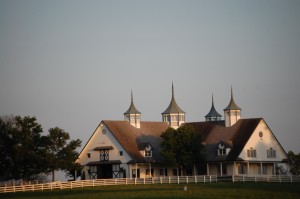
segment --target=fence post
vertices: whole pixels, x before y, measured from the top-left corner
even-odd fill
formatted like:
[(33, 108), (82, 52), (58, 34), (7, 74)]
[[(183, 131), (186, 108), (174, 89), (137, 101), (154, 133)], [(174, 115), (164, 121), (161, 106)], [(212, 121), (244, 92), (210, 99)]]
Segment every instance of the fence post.
[(210, 180), (210, 184), (211, 182), (211, 175), (209, 176)]
[(146, 184), (146, 181), (144, 176), (143, 183), (144, 184)]
[(170, 176), (168, 177), (169, 183), (170, 185)]
[(180, 183), (179, 178), (179, 176), (177, 176), (178, 185)]
[(136, 177), (135, 179), (135, 186), (136, 184)]
[(197, 176), (195, 174), (195, 183), (197, 183)]
[(162, 177), (160, 177), (160, 184), (162, 184)]
[(293, 182), (292, 175), (290, 175), (291, 184)]
[(126, 177), (125, 179), (125, 184), (127, 185), (128, 184), (127, 179)]

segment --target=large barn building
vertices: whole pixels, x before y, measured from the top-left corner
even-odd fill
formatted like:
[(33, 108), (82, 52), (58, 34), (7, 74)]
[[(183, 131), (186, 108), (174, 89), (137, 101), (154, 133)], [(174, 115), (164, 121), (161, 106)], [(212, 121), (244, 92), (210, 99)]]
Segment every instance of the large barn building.
[[(232, 175), (272, 175), (276, 174), (276, 169), (277, 164), (282, 164), (287, 159), (287, 155), (283, 148), (263, 118), (241, 119), (241, 109), (234, 101), (232, 89), (230, 102), (224, 110), (224, 121), (214, 106), (214, 101), (212, 97), (212, 105), (209, 112), (205, 117), (205, 121), (199, 122), (185, 122), (186, 113), (177, 105), (175, 98), (173, 84), (172, 85), (172, 95), (170, 104), (162, 114), (162, 122), (141, 121), (141, 112), (135, 107), (131, 92), (131, 103), (129, 108), (124, 114), (124, 120), (120, 121), (110, 120), (105, 120), (101, 121), (81, 152), (76, 162), (83, 166), (82, 174), (82, 178), (87, 179), (110, 178), (137, 178), (184, 175), (197, 175), (202, 174), (223, 176)], [(188, 125), (192, 126), (196, 133), (201, 133), (203, 140), (202, 144), (206, 147), (206, 157), (205, 168), (193, 168), (187, 171), (183, 171), (177, 168), (167, 168), (160, 164), (162, 160), (160, 153), (161, 134), (170, 126), (175, 129), (183, 125)]]

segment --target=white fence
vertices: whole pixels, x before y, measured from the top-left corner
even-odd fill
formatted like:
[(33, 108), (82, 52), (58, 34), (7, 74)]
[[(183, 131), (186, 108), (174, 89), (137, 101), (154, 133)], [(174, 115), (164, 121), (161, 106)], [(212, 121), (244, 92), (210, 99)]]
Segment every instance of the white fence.
[(12, 180), (0, 182), (0, 187), (6, 186), (10, 186), (25, 185), (38, 184), (42, 184), (49, 183), (52, 181), (48, 180), (41, 180), (25, 181), (21, 179), (17, 180), (12, 179), (14, 180)]
[[(219, 181), (216, 175), (211, 175), (209, 176), (179, 176), (169, 177), (147, 178), (133, 178), (131, 179), (127, 178), (105, 179), (86, 180), (65, 182), (56, 182), (40, 184), (30, 184), (14, 186), (8, 186), (0, 187), (0, 193), (18, 192), (33, 191), (38, 191), (60, 189), (68, 189), (88, 187), (104, 186), (115, 185), (129, 185), (152, 184), (177, 184), (200, 183), (208, 183)], [(232, 182), (270, 182), (287, 183), (300, 182), (300, 176), (285, 176), (281, 175), (275, 176), (261, 176), (263, 175), (255, 176), (246, 176), (241, 175), (237, 176), (232, 176)]]
[(278, 183), (285, 182), (291, 182), (289, 183), (296, 182), (300, 182), (300, 176), (295, 176), (277, 175), (266, 175), (248, 176), (240, 175), (238, 176), (232, 176), (232, 182), (280, 182)]
[(169, 177), (147, 178), (131, 178), (133, 179), (126, 178), (106, 179), (84, 180), (79, 181), (61, 182), (56, 182), (40, 184), (23, 185), (15, 186), (10, 186), (0, 187), (0, 193), (18, 192), (33, 191), (53, 190), (56, 189), (68, 189), (88, 187), (104, 186), (115, 185), (128, 185), (151, 184), (181, 184), (196, 183), (217, 182), (217, 176), (175, 176), (173, 177)]

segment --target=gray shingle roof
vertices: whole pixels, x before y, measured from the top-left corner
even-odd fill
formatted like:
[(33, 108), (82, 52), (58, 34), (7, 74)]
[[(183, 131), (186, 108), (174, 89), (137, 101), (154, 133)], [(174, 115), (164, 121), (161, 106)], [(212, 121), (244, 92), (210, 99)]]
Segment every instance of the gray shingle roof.
[(185, 114), (185, 112), (177, 105), (174, 95), (174, 91), (173, 82), (172, 85), (172, 98), (170, 103), (167, 109), (163, 112), (161, 113), (164, 114), (177, 113), (181, 113)]
[(229, 104), (224, 110), (224, 111), (229, 110), (240, 110), (242, 109), (238, 106), (236, 104), (233, 98), (233, 92), (231, 87), (231, 99)]
[[(214, 161), (232, 161), (236, 160), (247, 142), (257, 126), (262, 119), (263, 118), (255, 118), (253, 119), (241, 119), (234, 125), (230, 127), (226, 127), (219, 125), (207, 122), (198, 122), (186, 123), (183, 125), (191, 125), (194, 129), (196, 133), (200, 133), (205, 143), (207, 155), (207, 161), (213, 162)], [(229, 154), (225, 156), (217, 156), (217, 147), (220, 141), (232, 145)]]
[(212, 106), (208, 114), (205, 116), (206, 118), (211, 117), (212, 118), (221, 117), (223, 116), (219, 114), (216, 110), (214, 106), (214, 102), (213, 97), (212, 95)]
[(129, 108), (124, 114), (124, 115), (129, 114), (142, 114), (140, 113), (142, 112), (138, 111), (133, 102), (133, 96), (131, 91), (131, 103)]

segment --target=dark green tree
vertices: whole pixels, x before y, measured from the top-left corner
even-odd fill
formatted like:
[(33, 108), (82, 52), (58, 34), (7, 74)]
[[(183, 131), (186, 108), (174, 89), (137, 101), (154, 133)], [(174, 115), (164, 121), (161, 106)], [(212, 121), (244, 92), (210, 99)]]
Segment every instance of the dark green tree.
[(78, 157), (78, 153), (76, 149), (81, 146), (81, 142), (79, 139), (75, 140), (70, 140), (70, 138), (69, 134), (62, 129), (61, 129), (57, 127), (49, 129), (49, 133), (47, 137), (49, 143), (47, 147), (47, 157), (48, 171), (52, 173), (52, 181), (54, 181), (55, 177), (55, 171), (58, 170), (63, 170), (69, 172), (70, 175), (73, 175), (71, 171), (80, 169), (80, 165), (76, 164), (75, 161)]
[(204, 162), (205, 158), (204, 153), (204, 146), (200, 143), (202, 143), (202, 139), (200, 134), (196, 134), (191, 126), (185, 125), (176, 130), (171, 128), (169, 128), (161, 134), (162, 140), (161, 145), (161, 154), (164, 158), (165, 165), (175, 168), (181, 167), (185, 169), (189, 168), (193, 168), (194, 165), (198, 165)]
[(300, 153), (296, 154), (294, 152), (290, 151), (289, 151), (287, 155), (288, 155), (288, 162), (290, 169), (290, 173), (292, 173), (294, 175), (300, 175)]
[(177, 159), (177, 137), (177, 132), (176, 130), (172, 128), (168, 128), (166, 131), (161, 134), (162, 141), (160, 145), (161, 149), (160, 153), (164, 158), (164, 164), (167, 166), (174, 167), (178, 167), (179, 165)]
[(28, 180), (37, 178), (44, 170), (45, 172), (46, 165), (44, 164), (45, 160), (46, 148), (46, 137), (42, 135), (43, 131), (41, 125), (37, 123), (36, 118), (27, 116), (23, 117), (18, 116), (12, 117), (8, 120), (1, 119), (1, 131), (0, 135), (1, 145), (1, 172), (3, 172), (3, 179), (9, 179), (13, 178), (18, 179), (24, 179)]
[(49, 130), (49, 134), (46, 136), (40, 124), (38, 124), (35, 117), (25, 116), (26, 117), (17, 116), (15, 117), (12, 116), (8, 117), (0, 117), (0, 180), (18, 179), (31, 180), (36, 179), (45, 174), (51, 173), (58, 169), (66, 171), (74, 171), (80, 169), (80, 165), (74, 163), (78, 156), (77, 147), (80, 147), (81, 143), (80, 139), (74, 140), (70, 140), (70, 135), (63, 130), (56, 127)]

